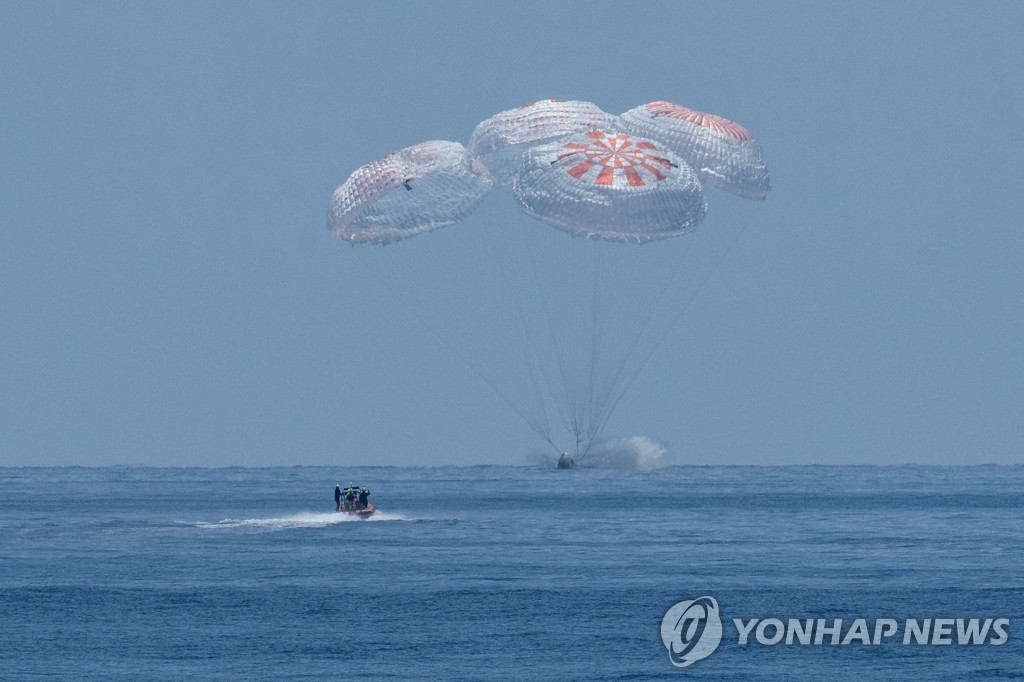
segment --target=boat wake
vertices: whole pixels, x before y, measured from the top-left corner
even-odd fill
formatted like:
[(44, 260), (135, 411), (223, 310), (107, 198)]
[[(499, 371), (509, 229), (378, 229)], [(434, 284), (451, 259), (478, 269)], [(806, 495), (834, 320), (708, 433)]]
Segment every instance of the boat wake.
[(229, 518), (214, 522), (196, 522), (194, 527), (206, 529), (239, 528), (251, 528), (275, 530), (281, 530), (297, 528), (319, 528), (343, 523), (362, 522), (408, 521), (414, 520), (398, 514), (377, 511), (371, 518), (361, 520), (358, 516), (333, 512), (306, 512), (281, 517), (267, 518), (235, 519)]

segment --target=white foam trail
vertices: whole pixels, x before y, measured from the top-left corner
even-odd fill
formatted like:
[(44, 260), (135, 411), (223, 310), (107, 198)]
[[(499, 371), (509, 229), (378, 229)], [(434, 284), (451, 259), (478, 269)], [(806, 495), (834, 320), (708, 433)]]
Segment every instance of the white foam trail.
[(354, 515), (331, 512), (306, 512), (280, 517), (269, 518), (235, 519), (228, 518), (217, 522), (195, 522), (196, 527), (205, 529), (228, 528), (259, 528), (271, 530), (281, 530), (295, 528), (319, 528), (340, 523), (357, 522), (398, 521), (410, 520), (399, 514), (378, 512), (366, 520)]
[(580, 458), (577, 463), (581, 468), (620, 469), (646, 471), (663, 468), (666, 464), (665, 459), (667, 451), (663, 445), (646, 436), (635, 436), (605, 441), (596, 444), (587, 455)]

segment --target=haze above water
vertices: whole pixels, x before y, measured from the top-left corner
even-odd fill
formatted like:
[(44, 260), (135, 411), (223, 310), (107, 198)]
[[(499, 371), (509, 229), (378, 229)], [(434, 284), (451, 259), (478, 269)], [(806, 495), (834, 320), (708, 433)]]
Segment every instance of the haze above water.
[[(294, 8), (281, 3), (5, 3), (0, 26), (0, 188), (0, 463), (33, 465), (520, 464), (555, 452), (360, 264), (361, 253), (328, 235), (323, 214), (332, 191), (359, 165), (426, 138), (466, 142), (475, 125), (494, 113), (544, 98), (590, 100), (613, 114), (661, 98), (725, 116), (753, 130), (764, 148), (774, 187), (764, 203), (708, 192), (710, 213), (697, 232), (736, 226), (743, 234), (637, 378), (602, 433), (605, 438), (649, 437), (673, 463), (1019, 463), (1024, 434), (1024, 373), (1019, 330), (1024, 324), (1024, 195), (1018, 188), (1024, 150), (1020, 3), (745, 3), (726, 6), (691, 3), (327, 3)], [(498, 355), (492, 370), (499, 386), (513, 382), (522, 370), (510, 355)], [(431, 292), (449, 273), (428, 268), (422, 279), (397, 286)], [(501, 349), (505, 339), (470, 326), (467, 344)], [(469, 291), (484, 304), (500, 293), (482, 285)]]

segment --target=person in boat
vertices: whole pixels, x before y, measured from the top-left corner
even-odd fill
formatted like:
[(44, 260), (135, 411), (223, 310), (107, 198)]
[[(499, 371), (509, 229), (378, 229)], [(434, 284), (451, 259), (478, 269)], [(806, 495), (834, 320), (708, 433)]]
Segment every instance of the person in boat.
[(337, 484), (335, 489), (334, 496), (335, 501), (336, 505), (336, 511), (341, 511), (341, 504), (342, 492), (339, 484)]
[(350, 487), (346, 489), (345, 502), (345, 510), (353, 510), (354, 508), (356, 495), (354, 489)]
[(368, 500), (369, 490), (365, 487), (361, 487), (358, 496), (358, 509), (366, 509), (368, 504)]

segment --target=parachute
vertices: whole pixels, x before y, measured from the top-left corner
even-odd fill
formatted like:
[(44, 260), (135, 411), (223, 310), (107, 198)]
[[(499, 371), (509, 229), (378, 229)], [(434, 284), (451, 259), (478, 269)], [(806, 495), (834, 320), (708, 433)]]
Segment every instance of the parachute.
[(598, 129), (564, 142), (532, 148), (525, 152), (512, 190), (520, 206), (528, 215), (575, 236), (604, 240), (640, 243), (678, 235), (696, 226), (708, 211), (700, 184), (690, 167), (675, 160), (650, 141), (633, 139), (624, 134), (609, 134)]
[(466, 150), (460, 143), (445, 141), (427, 141), (395, 152), (359, 168), (332, 196), (328, 217), (329, 225), (335, 234), (350, 242), (385, 244), (453, 223), (468, 217), (494, 184), (485, 167), (470, 158)]
[(624, 131), (657, 140), (688, 163), (696, 172), (701, 181), (747, 198), (764, 199), (770, 189), (769, 175), (759, 143), (746, 128), (720, 116), (699, 112), (684, 106), (663, 101), (656, 101), (629, 110), (620, 116), (619, 121)]
[(510, 185), (516, 175), (523, 152), (530, 147), (558, 140), (575, 133), (605, 128), (615, 119), (590, 102), (548, 99), (536, 102), (511, 110), (501, 112), (477, 125), (471, 136), (468, 146), (469, 155), (485, 164), (501, 185)]
[[(451, 348), (556, 451), (566, 450), (558, 425), (574, 439), (574, 460), (586, 455), (627, 390), (732, 241), (710, 247), (703, 262), (692, 263), (693, 233), (708, 211), (702, 184), (709, 183), (748, 198), (764, 198), (770, 186), (759, 144), (743, 127), (712, 115), (684, 116), (685, 107), (659, 101), (613, 117), (589, 102), (544, 100), (500, 113), (477, 125), (467, 145), (437, 140), (412, 146), (360, 167), (332, 194), (327, 221), (334, 234), (354, 244), (394, 245), (386, 249), (359, 249), (363, 261)], [(408, 239), (447, 225), (454, 226), (422, 239)], [(512, 184), (512, 192), (491, 192), (496, 186)], [(716, 224), (711, 236), (729, 231)]]

